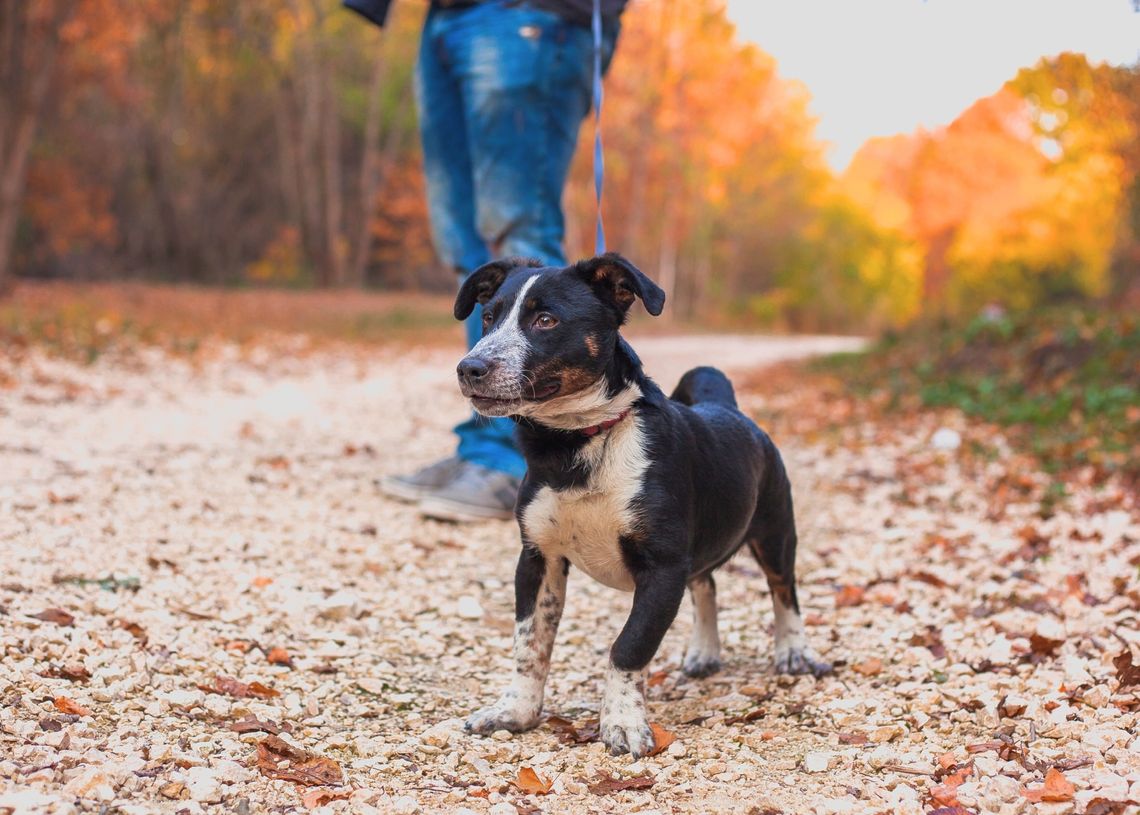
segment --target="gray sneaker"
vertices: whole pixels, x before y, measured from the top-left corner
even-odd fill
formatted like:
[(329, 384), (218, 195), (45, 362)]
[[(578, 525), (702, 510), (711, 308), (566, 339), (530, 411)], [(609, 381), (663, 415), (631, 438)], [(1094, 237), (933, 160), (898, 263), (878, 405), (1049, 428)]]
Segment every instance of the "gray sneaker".
[(506, 520), (512, 518), (520, 482), (507, 474), (467, 462), (461, 473), (449, 484), (423, 498), (419, 504), (419, 512), (426, 517), (456, 522), (468, 522), (492, 519)]
[(445, 487), (457, 478), (468, 465), (457, 455), (434, 463), (408, 475), (385, 476), (377, 481), (380, 490), (390, 497), (415, 503), (428, 495)]

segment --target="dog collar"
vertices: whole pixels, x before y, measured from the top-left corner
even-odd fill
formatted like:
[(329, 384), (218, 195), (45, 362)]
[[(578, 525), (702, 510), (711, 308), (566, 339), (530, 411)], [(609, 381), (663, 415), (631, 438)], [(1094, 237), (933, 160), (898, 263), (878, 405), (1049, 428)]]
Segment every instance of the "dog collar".
[(596, 435), (604, 430), (608, 430), (620, 422), (630, 413), (630, 409), (628, 408), (623, 411), (615, 418), (608, 420), (596, 425), (580, 429), (579, 432), (583, 435), (589, 437)]

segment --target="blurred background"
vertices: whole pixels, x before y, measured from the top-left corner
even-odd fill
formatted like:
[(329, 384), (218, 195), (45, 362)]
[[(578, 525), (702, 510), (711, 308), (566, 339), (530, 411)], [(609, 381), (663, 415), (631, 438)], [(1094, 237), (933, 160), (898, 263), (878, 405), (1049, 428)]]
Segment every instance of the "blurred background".
[[(1020, 313), (1053, 303), (1138, 304), (1140, 256), (1140, 75), (1136, 60), (1138, 14), (1129, 0), (1011, 5), (1015, 13), (1000, 16), (978, 3), (804, 4), (799, 11), (741, 0), (632, 0), (607, 86), (604, 120), (607, 180), (605, 214), (610, 243), (651, 272), (672, 295), (668, 318), (681, 323), (795, 331), (878, 332), (926, 318), (971, 317), (987, 306)], [(328, 0), (75, 0), (3, 1), (0, 19), (0, 289), (28, 280), (145, 281), (223, 286), (451, 292), (455, 276), (433, 260), (409, 80), (426, 3), (399, 0), (384, 32)], [(592, 250), (593, 203), (588, 150), (580, 150), (567, 194), (570, 257)], [(1066, 36), (1089, 54), (1063, 50)], [(1032, 37), (1037, 22), (1052, 38)]]

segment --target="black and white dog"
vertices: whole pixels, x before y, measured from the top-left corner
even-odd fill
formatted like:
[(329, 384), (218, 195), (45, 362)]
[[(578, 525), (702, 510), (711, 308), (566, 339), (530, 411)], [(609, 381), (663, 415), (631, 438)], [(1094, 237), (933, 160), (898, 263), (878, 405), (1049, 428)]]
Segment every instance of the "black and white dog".
[(807, 646), (796, 597), (794, 574), (796, 538), (790, 485), (779, 453), (770, 438), (737, 408), (732, 384), (719, 370), (702, 366), (686, 373), (669, 399), (643, 372), (639, 359), (618, 331), (636, 297), (653, 316), (662, 313), (665, 292), (622, 256), (609, 254), (559, 269), (516, 258), (489, 263), (468, 276), (456, 299), (454, 316), (464, 320), (482, 303), (483, 337), (457, 367), (461, 391), (481, 415), (514, 417), (528, 467), (515, 508), (523, 544), (516, 572), (515, 673), (498, 702), (473, 714), (465, 724), (471, 732), (524, 731), (539, 724), (552, 648), (562, 612), (569, 566), (574, 566), (609, 587), (634, 592), (631, 613), (611, 649), (600, 720), (602, 739), (611, 753), (643, 756), (655, 747), (644, 698), (644, 673), (677, 613), (687, 586), (694, 606), (694, 628), (683, 663), (685, 674), (704, 677), (721, 667), (713, 572), (746, 543), (765, 572), (775, 606), (775, 667), (781, 672), (822, 674), (830, 669)]

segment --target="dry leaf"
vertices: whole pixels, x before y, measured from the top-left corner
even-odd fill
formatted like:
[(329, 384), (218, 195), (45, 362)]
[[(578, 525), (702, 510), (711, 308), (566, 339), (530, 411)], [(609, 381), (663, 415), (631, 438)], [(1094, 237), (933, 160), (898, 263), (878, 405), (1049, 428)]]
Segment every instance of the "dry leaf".
[(280, 692), (257, 681), (247, 684), (230, 677), (217, 675), (212, 686), (198, 684), (198, 688), (206, 692), (230, 696), (234, 698), (249, 698), (253, 697), (265, 699), (274, 698), (280, 696)]
[(917, 580), (937, 588), (948, 588), (952, 585), (936, 575), (926, 571), (912, 572), (911, 577)]
[(1063, 773), (1055, 768), (1050, 768), (1046, 774), (1043, 787), (1031, 789), (1025, 786), (1022, 790), (1022, 796), (1033, 802), (1063, 802), (1072, 800), (1077, 787), (1066, 778)]
[(334, 761), (326, 757), (314, 755), (293, 746), (273, 734), (257, 744), (256, 767), (265, 776), (308, 786), (340, 786), (343, 782), (343, 774), (339, 765)]
[(874, 676), (880, 674), (883, 668), (883, 663), (881, 659), (877, 657), (872, 657), (864, 661), (856, 664), (852, 666), (852, 670), (864, 676)]
[(280, 647), (276, 647), (268, 651), (266, 655), (267, 661), (273, 664), (293, 667), (293, 659), (286, 649)]
[(752, 710), (747, 713), (731, 717), (725, 720), (725, 724), (729, 725), (752, 722), (763, 717), (767, 710), (761, 706)]
[(612, 776), (599, 774), (594, 782), (589, 785), (590, 792), (596, 795), (604, 795), (627, 790), (645, 790), (651, 788), (655, 781), (655, 777), (648, 775), (642, 775), (625, 778), (616, 778)]
[(652, 674), (647, 678), (646, 685), (649, 687), (655, 687), (664, 683), (668, 675), (668, 671), (659, 671)]
[(263, 588), (273, 583), (273, 577), (258, 576), (251, 581), (251, 585), (257, 588)]
[(547, 717), (545, 721), (558, 736), (560, 741), (566, 744), (583, 744), (595, 741), (599, 738), (599, 719), (591, 719), (578, 726), (563, 717), (551, 715)]
[(283, 724), (279, 725), (272, 721), (262, 721), (251, 715), (247, 715), (246, 717), (230, 724), (229, 729), (234, 732), (238, 733), (259, 732), (264, 732), (275, 735), (283, 731), (289, 732), (292, 728), (287, 724)]
[(116, 627), (125, 630), (139, 642), (140, 646), (145, 647), (148, 641), (148, 636), (145, 630), (137, 623), (120, 618), (115, 621)]
[(837, 608), (852, 607), (862, 604), (865, 594), (865, 588), (853, 585), (844, 585), (837, 591), (835, 599), (835, 604)]
[(82, 663), (69, 663), (59, 667), (52, 666), (47, 670), (40, 673), (41, 676), (52, 678), (61, 678), (69, 681), (84, 682), (90, 679), (91, 674)]
[(64, 696), (54, 697), (53, 703), (56, 709), (64, 713), (79, 716), (88, 716), (92, 715), (92, 711), (72, 700)]
[(312, 809), (326, 804), (336, 800), (345, 800), (351, 797), (351, 792), (348, 790), (332, 790), (325, 788), (314, 788), (306, 791), (302, 796), (302, 804), (307, 808)]
[(1046, 657), (1047, 656), (1053, 656), (1058, 648), (1062, 645), (1064, 641), (1049, 638), (1041, 635), (1034, 632), (1029, 638), (1031, 650), (1034, 655)]
[(58, 608), (50, 608), (31, 616), (42, 621), (49, 622), (62, 626), (70, 627), (74, 625), (75, 618), (70, 613)]
[(1117, 678), (1122, 689), (1134, 685), (1140, 685), (1140, 666), (1133, 664), (1133, 659), (1131, 651), (1127, 648), (1113, 659), (1113, 664), (1117, 672)]
[(647, 754), (650, 756), (655, 756), (667, 749), (675, 740), (675, 734), (671, 733), (655, 723), (651, 723), (650, 726), (654, 735), (654, 748)]
[(862, 745), (868, 743), (868, 736), (862, 732), (856, 731), (851, 733), (846, 733), (842, 732), (838, 734), (839, 744)]
[(526, 794), (544, 795), (550, 792), (552, 784), (538, 776), (536, 772), (529, 767), (525, 766), (519, 769), (517, 776), (511, 783), (521, 791)]

